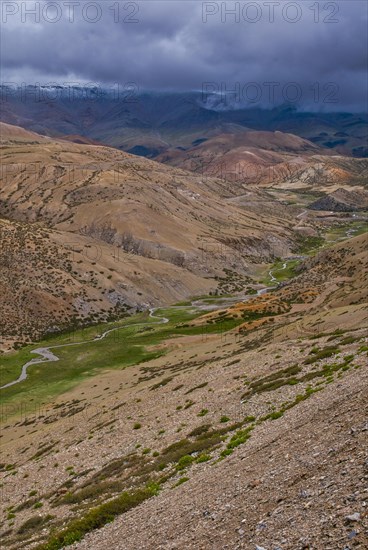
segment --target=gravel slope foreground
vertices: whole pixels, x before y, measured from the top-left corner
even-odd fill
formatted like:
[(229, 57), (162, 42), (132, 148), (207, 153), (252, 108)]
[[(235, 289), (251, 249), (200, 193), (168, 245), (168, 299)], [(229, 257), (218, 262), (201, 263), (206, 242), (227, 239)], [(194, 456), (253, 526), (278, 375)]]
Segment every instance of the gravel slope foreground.
[(277, 422), (263, 424), (247, 444), (226, 460), (199, 473), (185, 484), (150, 500), (98, 531), (91, 533), (82, 542), (72, 546), (73, 550), (113, 548), (117, 550), (156, 549), (237, 549), (294, 550), (298, 549), (329, 550), (368, 549), (368, 482), (367, 435), (368, 372), (351, 371), (340, 383), (331, 386), (288, 412)]

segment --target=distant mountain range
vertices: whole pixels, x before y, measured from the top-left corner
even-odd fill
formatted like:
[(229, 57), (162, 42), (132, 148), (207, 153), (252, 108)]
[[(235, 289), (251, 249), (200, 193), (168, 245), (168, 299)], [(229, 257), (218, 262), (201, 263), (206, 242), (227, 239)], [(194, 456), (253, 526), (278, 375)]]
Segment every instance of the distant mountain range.
[(66, 87), (60, 86), (46, 87), (26, 86), (15, 88), (1, 86), (1, 121), (20, 126), (51, 137), (74, 136), (74, 140), (89, 139), (139, 155), (154, 158), (170, 149), (188, 149), (201, 143), (209, 137), (226, 133), (238, 133), (246, 130), (277, 131), (294, 134), (315, 144), (328, 154), (331, 150), (336, 153), (357, 157), (368, 157), (367, 134), (368, 114), (299, 111), (294, 105), (282, 105), (269, 110), (256, 107), (250, 109), (234, 104), (228, 109), (220, 108), (215, 95), (204, 98), (200, 92), (184, 93), (139, 93), (132, 88), (121, 91), (87, 87)]

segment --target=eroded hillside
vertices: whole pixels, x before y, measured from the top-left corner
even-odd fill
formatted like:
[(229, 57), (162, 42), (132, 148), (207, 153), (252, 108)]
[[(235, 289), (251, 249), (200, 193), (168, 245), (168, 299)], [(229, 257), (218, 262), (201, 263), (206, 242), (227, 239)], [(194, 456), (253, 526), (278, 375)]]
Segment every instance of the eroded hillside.
[(251, 131), (238, 131), (234, 133), (230, 132), (208, 137), (187, 148), (174, 148), (166, 151), (156, 158), (162, 162), (210, 177), (220, 177), (231, 183), (245, 186), (258, 184), (267, 187), (275, 187), (295, 189), (300, 188), (334, 189), (336, 185), (358, 186), (364, 184), (367, 178), (368, 162), (366, 158), (355, 158), (334, 154), (328, 149), (324, 149), (311, 142), (295, 135), (281, 132)]
[(239, 190), (220, 179), (206, 178), (105, 147), (75, 144), (43, 137), (14, 126), (1, 124), (2, 160), (0, 203), (3, 274), (4, 314), (2, 337), (5, 344), (28, 341), (48, 332), (72, 325), (111, 318), (129, 308), (146, 308), (152, 305), (172, 303), (186, 297), (209, 292), (226, 280), (226, 291), (240, 290), (249, 280), (252, 264), (270, 260), (293, 248), (295, 241), (293, 213), (260, 190), (249, 190), (244, 200), (237, 200)]

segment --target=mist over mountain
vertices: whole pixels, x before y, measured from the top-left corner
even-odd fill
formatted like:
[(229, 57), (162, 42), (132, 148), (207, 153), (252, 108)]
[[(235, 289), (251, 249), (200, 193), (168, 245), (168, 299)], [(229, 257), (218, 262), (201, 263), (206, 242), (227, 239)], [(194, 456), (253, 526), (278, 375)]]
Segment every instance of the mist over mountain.
[(141, 90), (176, 91), (209, 90), (215, 91), (241, 89), (241, 100), (248, 108), (255, 100), (260, 107), (268, 107), (296, 99), (309, 110), (360, 111), (367, 109), (366, 53), (363, 45), (367, 42), (367, 3), (357, 0), (310, 4), (300, 1), (291, 3), (243, 2), (198, 2), (191, 0), (180, 2), (155, 1), (117, 2), (113, 4), (102, 2), (73, 4), (43, 1), (18, 5), (5, 2), (2, 11), (3, 22), (2, 81), (14, 83), (90, 83), (122, 86), (132, 83)]
[(128, 87), (78, 86), (20, 86), (2, 85), (1, 90), (1, 109), (0, 118), (3, 122), (19, 125), (42, 134), (53, 136), (71, 135), (81, 135), (132, 153), (153, 158), (172, 147), (188, 147), (196, 144), (214, 134), (240, 132), (252, 130), (280, 131), (295, 134), (312, 142), (324, 149), (333, 149), (340, 153), (360, 157), (367, 156), (368, 114), (321, 111), (309, 112), (290, 103), (265, 109), (258, 106), (244, 108), (234, 95), (196, 92), (184, 93), (141, 92), (132, 85)]

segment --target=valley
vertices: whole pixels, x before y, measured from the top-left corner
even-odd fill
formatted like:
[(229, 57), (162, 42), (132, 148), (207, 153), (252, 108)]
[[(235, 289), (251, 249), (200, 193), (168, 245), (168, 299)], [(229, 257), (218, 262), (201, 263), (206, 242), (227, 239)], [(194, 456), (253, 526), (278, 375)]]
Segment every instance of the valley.
[[(298, 265), (310, 256), (318, 254), (325, 248), (336, 242), (343, 241), (355, 234), (364, 234), (367, 230), (366, 219), (363, 214), (361, 221), (344, 222), (343, 218), (337, 226), (326, 230), (325, 238), (307, 239), (296, 255), (289, 258), (277, 259), (272, 266), (259, 268), (254, 274), (251, 286), (243, 291), (232, 295), (216, 291), (217, 296), (209, 296), (165, 308), (149, 308), (137, 314), (125, 314), (121, 320), (100, 325), (93, 323), (91, 327), (80, 329), (71, 326), (55, 337), (51, 335), (35, 349), (28, 345), (23, 348), (21, 353), (7, 355), (3, 358), (1, 375), (2, 385), (0, 389), (6, 389), (27, 379), (27, 368), (49, 362), (61, 361), (60, 366), (54, 374), (56, 387), (62, 382), (67, 383), (66, 371), (71, 370), (72, 377), (76, 376), (75, 383), (79, 381), (78, 370), (82, 376), (101, 367), (110, 368), (115, 364), (121, 366), (149, 360), (152, 354), (146, 353), (145, 349), (167, 338), (188, 334), (195, 334), (196, 330), (189, 326), (186, 322), (202, 315), (205, 310), (222, 310), (224, 306), (250, 299), (276, 289), (282, 283), (286, 282), (298, 274)], [(49, 376), (38, 367), (36, 371), (38, 375), (35, 385), (39, 387), (41, 378), (48, 379), (47, 387), (50, 397), (53, 393)], [(210, 331), (223, 332), (232, 329), (232, 324), (221, 322), (213, 327), (206, 327), (206, 334)], [(28, 357), (18, 378), (8, 380), (14, 373), (14, 368), (19, 368), (16, 362)], [(32, 383), (18, 389), (22, 392), (32, 392)], [(111, 364), (107, 358), (107, 352), (114, 358)], [(86, 345), (92, 348), (87, 352), (83, 351)], [(81, 351), (75, 352), (74, 346), (81, 347)], [(40, 359), (34, 358), (30, 354), (41, 355)], [(166, 324), (161, 328), (152, 325)], [(100, 342), (107, 337), (107, 342)], [(145, 327), (138, 330), (134, 327)], [(14, 388), (16, 396), (18, 388)], [(57, 349), (57, 354), (51, 351)]]
[(368, 132), (367, 85), (368, 3), (357, 0), (327, 2), (235, 2), (155, 1), (78, 2), (73, 1), (1, 2), (0, 168), (0, 550), (368, 550)]
[[(86, 536), (75, 548), (103, 548), (107, 537), (114, 545), (113, 517), (127, 516), (118, 533), (134, 523), (135, 507), (147, 509), (142, 519), (147, 528), (139, 534), (130, 528), (125, 547), (134, 549), (138, 537), (146, 547), (150, 547), (149, 536), (171, 537), (166, 520), (154, 535), (148, 519), (150, 503), (167, 502), (159, 515), (174, 506), (175, 523), (188, 512), (177, 499), (178, 491), (190, 487), (191, 494), (201, 498), (200, 480), (205, 475), (213, 483), (226, 467), (228, 481), (230, 471), (237, 471), (247, 465), (247, 499), (264, 491), (272, 473), (266, 463), (251, 468), (252, 454), (268, 442), (273, 450), (286, 422), (305, 440), (308, 422), (323, 422), (323, 415), (317, 420), (314, 408), (340, 406), (340, 426), (346, 421), (341, 414), (344, 398), (350, 396), (358, 375), (363, 399), (367, 349), (366, 338), (367, 316), (365, 282), (367, 233), (333, 244), (302, 262), (300, 274), (278, 288), (241, 297), (202, 297), (189, 303), (142, 313), (113, 325), (96, 326), (52, 339), (41, 345), (55, 350), (60, 361), (31, 366), (26, 380), (2, 390), (4, 427), (2, 440), (5, 461), (2, 490), (6, 511), (3, 521), (10, 526), (3, 536), (11, 547), (48, 549), (61, 548)], [(242, 523), (235, 513), (231, 520), (252, 529), (243, 535), (234, 530), (234, 538), (254, 536), (258, 543), (268, 545), (270, 531), (252, 532), (253, 514)], [(303, 465), (294, 464), (295, 484), (312, 490), (315, 468), (303, 472)], [(307, 513), (289, 493), (283, 493), (278, 513), (287, 514), (287, 503), (294, 503), (296, 517)], [(19, 361), (28, 358), (31, 348), (24, 348), (14, 355), (7, 368), (9, 378), (19, 369)], [(356, 408), (354, 432), (359, 438), (364, 425)], [(300, 535), (286, 527), (284, 534), (292, 546)], [(354, 473), (351, 469), (344, 482), (355, 483), (355, 490), (361, 490)], [(274, 462), (273, 475), (284, 475), (282, 463)], [(216, 519), (211, 528), (211, 536), (221, 536)], [(348, 448), (339, 445), (337, 452), (343, 461)], [(344, 514), (335, 520), (337, 538)], [(330, 464), (327, 476), (341, 475)], [(225, 499), (218, 510), (220, 517), (226, 512)], [(266, 521), (269, 527), (278, 519), (271, 514)], [(315, 509), (313, 502), (306, 516), (312, 519)], [(237, 490), (229, 485), (228, 490), (236, 499)], [(340, 437), (329, 425), (330, 437)], [(316, 450), (321, 443), (314, 439), (311, 448)], [(35, 483), (43, 475), (42, 491)], [(207, 506), (211, 506), (212, 495), (206, 495)], [(323, 531), (316, 530), (319, 541), (324, 537)], [(362, 531), (356, 541), (365, 544)], [(182, 541), (186, 537), (177, 525)]]
[[(117, 547), (124, 537), (124, 549), (164, 547), (169, 540), (178, 548), (218, 547), (271, 548), (275, 543), (292, 550), (307, 542), (311, 548), (334, 548), (351, 535), (344, 518), (358, 512), (362, 527), (353, 534), (357, 547), (365, 545), (364, 447), (367, 369), (367, 215), (364, 180), (349, 179), (330, 184), (308, 180), (295, 186), (292, 179), (256, 185), (170, 166), (102, 146), (51, 139), (3, 123), (2, 129), (3, 183), (0, 200), (2, 321), (0, 354), (2, 537), (4, 547), (45, 550)], [(329, 532), (318, 518), (321, 505), (330, 511)], [(355, 463), (348, 471), (341, 469), (353, 452)], [(346, 491), (358, 495), (351, 506)], [(269, 491), (279, 479), (279, 492)], [(293, 522), (287, 522), (293, 508)]]

